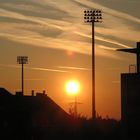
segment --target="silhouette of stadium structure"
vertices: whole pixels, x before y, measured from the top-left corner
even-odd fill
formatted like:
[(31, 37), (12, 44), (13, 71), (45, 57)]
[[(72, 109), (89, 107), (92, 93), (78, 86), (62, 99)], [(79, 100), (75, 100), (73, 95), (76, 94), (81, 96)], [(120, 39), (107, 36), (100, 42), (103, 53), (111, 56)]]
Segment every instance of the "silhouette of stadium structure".
[(124, 138), (128, 139), (128, 138), (132, 139), (140, 137), (140, 128), (139, 130), (140, 124), (140, 42), (137, 42), (137, 48), (127, 49), (120, 49), (117, 51), (122, 51), (130, 53), (132, 53), (136, 54), (136, 72), (134, 69), (128, 73), (122, 73), (121, 76), (121, 118), (123, 131)]

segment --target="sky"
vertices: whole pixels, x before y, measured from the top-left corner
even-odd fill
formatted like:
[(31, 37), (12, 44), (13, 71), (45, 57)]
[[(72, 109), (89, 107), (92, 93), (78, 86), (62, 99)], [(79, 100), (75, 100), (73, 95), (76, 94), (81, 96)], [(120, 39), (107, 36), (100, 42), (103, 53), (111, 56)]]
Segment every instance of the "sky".
[(74, 79), (80, 82), (80, 91), (77, 95), (77, 99), (80, 104), (78, 106), (78, 113), (91, 118), (91, 94), (92, 88), (91, 83), (91, 25), (84, 22), (84, 10), (93, 9), (100, 9), (103, 13), (103, 22), (95, 24), (95, 42), (96, 72), (95, 71), (96, 79), (96, 112), (100, 115), (104, 117), (108, 116), (116, 119), (120, 119), (121, 113), (121, 106), (120, 99), (121, 95), (120, 90), (120, 74), (129, 72), (129, 64), (135, 64), (135, 55), (114, 51), (119, 48), (132, 48), (136, 47), (136, 42), (138, 42), (140, 38), (140, 19), (139, 10), (140, 0), (0, 0), (0, 87), (4, 87), (14, 94), (17, 91), (21, 91), (21, 66), (17, 62), (17, 56), (29, 56), (28, 64), (25, 65), (25, 95), (31, 95), (31, 90), (35, 90), (35, 92), (41, 92), (45, 89), (49, 97), (50, 97), (66, 111), (68, 112), (71, 103), (74, 99), (74, 97), (67, 94), (65, 90), (65, 83), (70, 80)]

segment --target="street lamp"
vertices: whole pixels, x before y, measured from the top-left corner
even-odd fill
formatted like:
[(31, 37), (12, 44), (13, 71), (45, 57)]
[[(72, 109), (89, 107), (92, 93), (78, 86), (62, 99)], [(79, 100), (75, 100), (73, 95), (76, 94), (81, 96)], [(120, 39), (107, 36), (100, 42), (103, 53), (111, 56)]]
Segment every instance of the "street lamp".
[(92, 25), (92, 119), (95, 120), (96, 118), (95, 102), (95, 45), (94, 47), (95, 43), (95, 39), (94, 35), (95, 37), (94, 32), (95, 32), (94, 27), (95, 23), (99, 23), (102, 22), (102, 14), (101, 10), (85, 10), (84, 13), (84, 22), (87, 23), (91, 23)]
[(21, 84), (22, 90), (22, 96), (24, 93), (24, 68), (23, 70), (24, 64), (27, 64), (28, 62), (28, 56), (17, 56), (17, 63), (20, 64), (21, 64), (22, 68), (22, 80), (21, 78), (22, 82), (21, 80), (22, 86)]

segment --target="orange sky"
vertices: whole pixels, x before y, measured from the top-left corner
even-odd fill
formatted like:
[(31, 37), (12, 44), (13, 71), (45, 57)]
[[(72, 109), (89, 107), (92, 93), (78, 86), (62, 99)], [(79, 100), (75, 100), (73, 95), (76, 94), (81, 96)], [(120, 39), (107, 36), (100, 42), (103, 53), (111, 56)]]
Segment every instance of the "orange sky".
[(31, 94), (31, 90), (33, 89), (38, 92), (46, 90), (48, 95), (57, 103), (67, 111), (70, 107), (69, 103), (75, 99), (71, 96), (67, 96), (65, 89), (65, 83), (71, 79), (77, 79), (81, 86), (81, 90), (77, 97), (78, 101), (82, 104), (78, 104), (78, 113), (82, 114), (89, 117), (91, 116), (91, 26), (84, 23), (83, 12), (86, 9), (101, 9), (103, 12), (103, 23), (97, 24), (95, 29), (96, 59), (96, 112), (104, 117), (108, 115), (113, 118), (120, 119), (120, 73), (129, 71), (128, 65), (135, 63), (135, 57), (132, 55), (114, 51), (117, 48), (124, 48), (135, 47), (137, 41), (139, 41), (140, 18), (138, 14), (140, 2), (135, 0), (126, 2), (121, 0), (108, 0), (108, 4), (105, 0), (58, 0), (43, 0), (39, 1), (33, 0), (28, 1), (24, 0), (19, 2), (18, 0), (0, 0), (1, 3), (0, 8), (0, 73), (0, 86), (6, 88), (13, 93), (20, 90), (21, 86), (21, 71), (20, 67), (16, 62), (16, 57), (20, 55), (25, 55), (29, 57), (29, 63), (25, 67), (25, 90), (26, 94)]

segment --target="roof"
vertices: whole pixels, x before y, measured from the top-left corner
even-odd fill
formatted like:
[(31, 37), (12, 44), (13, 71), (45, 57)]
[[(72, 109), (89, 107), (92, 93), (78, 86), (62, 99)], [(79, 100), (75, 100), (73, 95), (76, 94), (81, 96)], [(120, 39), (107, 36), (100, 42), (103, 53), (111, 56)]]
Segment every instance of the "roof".
[[(0, 113), (3, 114), (3, 118), (7, 118), (7, 122), (9, 120), (11, 120), (16, 123), (19, 122), (16, 120), (21, 120), (27, 125), (31, 123), (31, 125), (39, 126), (44, 127), (48, 126), (65, 125), (72, 125), (73, 120), (71, 116), (67, 113), (58, 105), (50, 98), (46, 95), (42, 94), (42, 96), (21, 96), (13, 95), (5, 89), (4, 88), (0, 88), (0, 95), (4, 95), (2, 96), (0, 96)], [(12, 117), (11, 115), (12, 113)]]
[(12, 94), (4, 88), (0, 88), (0, 96), (11, 96)]

